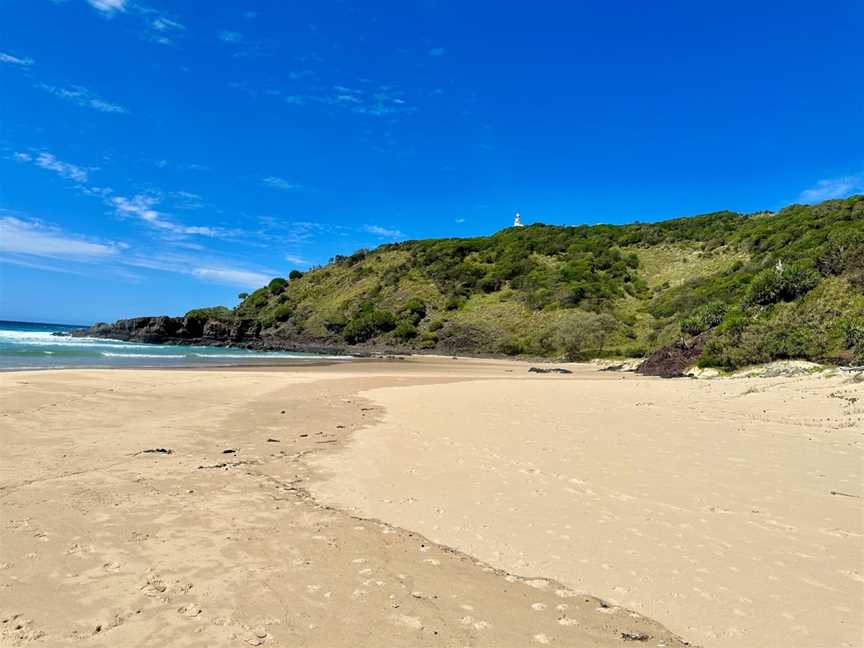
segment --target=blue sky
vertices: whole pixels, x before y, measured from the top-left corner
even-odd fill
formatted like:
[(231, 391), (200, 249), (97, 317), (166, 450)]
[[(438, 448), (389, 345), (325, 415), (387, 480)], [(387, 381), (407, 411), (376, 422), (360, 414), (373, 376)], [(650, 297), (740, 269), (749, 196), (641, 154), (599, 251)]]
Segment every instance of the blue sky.
[(518, 209), (525, 221), (567, 224), (653, 220), (725, 209), (752, 211), (864, 191), (864, 55), (861, 40), (864, 4), (855, 1), (809, 2), (552, 2), (514, 3), (431, 0), (380, 2), (317, 1), (5, 0), (0, 35), (0, 318), (82, 323), (145, 314), (179, 314), (195, 306), (237, 303), (236, 295), (290, 270), (324, 263), (331, 257), (396, 239), (488, 234), (508, 225)]

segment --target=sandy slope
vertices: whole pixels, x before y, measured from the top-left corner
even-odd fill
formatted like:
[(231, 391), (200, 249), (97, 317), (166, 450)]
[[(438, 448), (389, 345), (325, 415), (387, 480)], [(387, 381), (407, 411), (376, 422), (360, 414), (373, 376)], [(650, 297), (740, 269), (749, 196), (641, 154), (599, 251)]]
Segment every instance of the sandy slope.
[[(356, 394), (371, 389), (404, 388), (411, 404), (423, 384), (472, 390), (485, 384), (468, 381), (527, 374), (523, 365), (426, 360), (422, 362), (358, 363), (346, 366), (265, 371), (77, 371), (0, 373), (0, 646), (298, 646), (336, 648), (353, 646), (621, 646), (626, 638), (646, 638), (635, 645), (681, 646), (677, 639), (653, 621), (540, 578), (519, 579), (404, 530), (319, 505), (304, 492), (313, 475), (304, 460), (325, 448), (337, 447), (384, 411)], [(477, 416), (467, 411), (463, 422), (448, 424), (447, 435), (473, 439)], [(443, 470), (455, 467), (448, 454), (439, 458)], [(533, 532), (522, 517), (519, 525), (529, 538)], [(358, 472), (359, 483), (369, 475), (365, 467)], [(465, 494), (450, 490), (454, 502)]]
[(417, 531), (513, 573), (543, 575), (650, 616), (688, 639), (712, 647), (794, 647), (833, 648), (864, 645), (864, 422), (864, 384), (851, 382), (851, 376), (670, 381), (590, 373), (585, 368), (572, 376), (501, 380), (377, 389), (361, 394), (387, 411), (381, 424), (358, 433), (345, 450), (312, 459), (315, 466), (331, 475), (312, 490), (322, 500)]

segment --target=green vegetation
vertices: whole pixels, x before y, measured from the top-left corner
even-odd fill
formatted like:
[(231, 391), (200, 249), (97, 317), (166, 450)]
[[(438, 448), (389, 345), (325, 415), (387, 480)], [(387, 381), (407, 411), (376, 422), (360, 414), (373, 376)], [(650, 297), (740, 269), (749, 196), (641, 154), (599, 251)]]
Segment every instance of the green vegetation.
[(326, 266), (272, 280), (269, 285), (246, 295), (237, 309), (214, 311), (220, 319), (256, 320), (272, 335), (321, 344), (352, 344), (454, 352), (586, 358), (603, 354), (638, 357), (679, 339), (702, 334), (707, 343), (699, 364), (729, 369), (779, 358), (829, 359), (848, 363), (864, 359), (864, 196), (812, 205), (793, 205), (777, 213), (743, 214), (723, 212), (650, 224), (608, 225), (567, 227), (539, 225), (506, 229), (487, 237), (409, 241), (337, 257)]
[(236, 319), (235, 312), (223, 306), (194, 309), (186, 313), (186, 317), (190, 319), (204, 321), (209, 319), (213, 319), (225, 322), (229, 322)]

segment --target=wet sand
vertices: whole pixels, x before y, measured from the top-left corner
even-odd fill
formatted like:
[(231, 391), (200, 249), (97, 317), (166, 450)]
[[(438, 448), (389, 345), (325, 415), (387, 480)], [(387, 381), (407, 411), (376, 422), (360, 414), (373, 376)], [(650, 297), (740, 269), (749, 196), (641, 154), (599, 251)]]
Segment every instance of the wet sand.
[(571, 376), (490, 380), (367, 390), (359, 394), (384, 410), (382, 423), (357, 433), (345, 449), (310, 460), (326, 477), (311, 488), (319, 500), (417, 532), (512, 573), (541, 575), (649, 616), (689, 640), (711, 648), (743, 647), (830, 648), (864, 646), (864, 384), (843, 373), (800, 377), (668, 381), (594, 372), (583, 367)]
[[(488, 381), (519, 376), (519, 383), (544, 385), (521, 364), (430, 359), (271, 370), (80, 370), (3, 373), (0, 377), (0, 641), (3, 646), (370, 646), (557, 646), (684, 645), (673, 634), (643, 615), (592, 597), (589, 589), (568, 587), (538, 570), (508, 571), (457, 550), (432, 543), (413, 529), (317, 502), (307, 490), (319, 478), (308, 462), (323, 453), (337, 457), (343, 445), (392, 423), (394, 414), (361, 394), (380, 389), (403, 390), (413, 404), (417, 389), (458, 387), (469, 391)], [(443, 471), (456, 465), (450, 455), (439, 458)], [(468, 412), (463, 425), (474, 425), (477, 419)], [(358, 467), (358, 485), (368, 473)], [(464, 426), (447, 429), (452, 437)], [(450, 491), (455, 502), (464, 494)]]

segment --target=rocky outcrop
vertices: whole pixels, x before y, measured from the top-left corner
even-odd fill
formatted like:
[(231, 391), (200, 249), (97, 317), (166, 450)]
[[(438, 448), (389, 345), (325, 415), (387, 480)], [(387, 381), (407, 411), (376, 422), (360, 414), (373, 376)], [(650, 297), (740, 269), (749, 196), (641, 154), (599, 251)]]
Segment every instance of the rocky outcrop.
[(225, 320), (209, 318), (155, 316), (130, 318), (110, 323), (98, 323), (90, 328), (72, 332), (73, 337), (94, 337), (146, 343), (163, 344), (217, 346), (232, 346), (257, 350), (271, 350), (333, 353), (343, 351), (341, 347), (312, 340), (300, 340), (280, 335), (279, 331), (262, 329), (261, 324), (254, 320)]
[(687, 341), (681, 340), (673, 344), (658, 350), (642, 363), (636, 370), (639, 374), (650, 376), (657, 376), (667, 378), (684, 376), (689, 368), (696, 363), (704, 348), (705, 342), (704, 334)]

